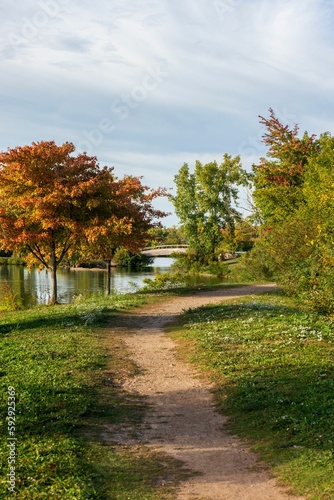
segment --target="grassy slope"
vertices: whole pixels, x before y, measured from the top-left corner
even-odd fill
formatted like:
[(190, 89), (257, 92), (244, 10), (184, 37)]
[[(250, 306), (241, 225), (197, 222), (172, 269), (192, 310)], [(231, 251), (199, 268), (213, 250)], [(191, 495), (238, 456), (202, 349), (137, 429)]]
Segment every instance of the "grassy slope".
[(305, 311), (290, 300), (278, 295), (250, 297), (218, 306), (203, 307), (184, 314), (179, 325), (171, 333), (180, 343), (182, 353), (213, 378), (217, 385), (216, 395), (218, 404), (222, 411), (230, 416), (229, 420), (232, 431), (251, 441), (253, 447), (270, 466), (277, 476), (293, 486), (295, 492), (306, 495), (313, 499), (334, 498), (334, 363), (334, 324), (328, 319)]

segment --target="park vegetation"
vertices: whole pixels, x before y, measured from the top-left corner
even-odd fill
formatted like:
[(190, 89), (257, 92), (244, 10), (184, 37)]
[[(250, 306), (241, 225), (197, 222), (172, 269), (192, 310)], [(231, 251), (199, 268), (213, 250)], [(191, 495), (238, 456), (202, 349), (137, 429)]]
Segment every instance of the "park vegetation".
[(248, 181), (246, 172), (242, 169), (239, 155), (234, 158), (225, 153), (223, 161), (220, 165), (216, 161), (203, 165), (197, 160), (193, 174), (190, 170), (188, 164), (184, 164), (175, 177), (176, 194), (170, 197), (181, 223), (182, 231), (187, 239), (189, 245), (188, 260), (204, 265), (219, 261), (224, 251), (223, 247), (224, 237), (234, 233), (236, 222), (242, 218), (236, 207), (238, 196), (238, 186), (246, 185)]
[(288, 294), (294, 295), (310, 306), (322, 311), (332, 313), (334, 309), (334, 252), (333, 248), (334, 220), (334, 139), (328, 131), (317, 137), (306, 132), (300, 138), (297, 124), (292, 128), (281, 123), (271, 109), (269, 118), (261, 118), (261, 123), (265, 126), (264, 142), (268, 148), (267, 156), (260, 159), (259, 163), (253, 166), (252, 180), (254, 188), (253, 195), (259, 219), (259, 234), (254, 248), (246, 260), (246, 265), (256, 279), (264, 278), (276, 280)]
[(52, 141), (43, 141), (29, 146), (12, 148), (0, 153), (0, 249), (4, 251), (14, 251), (25, 258), (30, 265), (37, 264), (51, 271), (52, 279), (51, 303), (57, 303), (57, 268), (66, 259), (79, 259), (83, 256), (93, 258), (102, 259), (107, 263), (108, 275), (108, 290), (110, 294), (110, 265), (116, 251), (122, 246), (132, 252), (138, 252), (148, 239), (148, 230), (158, 224), (158, 219), (166, 214), (153, 208), (152, 200), (165, 194), (164, 189), (153, 190), (142, 184), (141, 178), (129, 176), (117, 180), (112, 168), (100, 167), (95, 157), (90, 157), (85, 154), (73, 155), (75, 148), (71, 142), (58, 146)]
[[(242, 168), (239, 157), (224, 156), (222, 163), (196, 164), (194, 173), (184, 164), (176, 178), (176, 193), (172, 199), (181, 221), (181, 227), (167, 230), (156, 225), (162, 214), (154, 209), (151, 202), (165, 190), (150, 190), (137, 178), (126, 176), (119, 181), (109, 167), (100, 168), (95, 157), (74, 154), (74, 145), (42, 142), (0, 153), (0, 250), (21, 255), (31, 264), (37, 263), (51, 270), (54, 278), (53, 302), (57, 300), (56, 276), (58, 266), (66, 260), (79, 261), (83, 257), (132, 261), (143, 244), (189, 244), (189, 253), (181, 262), (220, 272), (221, 258), (227, 250), (248, 252), (236, 267), (244, 270), (244, 279), (275, 280), (291, 297), (279, 293), (250, 297), (189, 311), (171, 329), (173, 336), (181, 341), (183, 353), (215, 381), (217, 406), (228, 416), (231, 429), (248, 440), (277, 476), (293, 487), (295, 492), (317, 500), (333, 495), (333, 392), (334, 216), (334, 139), (328, 132), (317, 137), (283, 124), (270, 109), (268, 118), (260, 118), (268, 151), (248, 175)], [(2, 422), (6, 421), (8, 387), (15, 386), (17, 398), (17, 422), (20, 438), (16, 498), (88, 499), (111, 498), (175, 498), (175, 485), (187, 475), (181, 464), (144, 446), (125, 446), (106, 440), (106, 428), (111, 425), (135, 429), (146, 413), (145, 400), (123, 391), (119, 381), (137, 372), (119, 336), (108, 331), (108, 352), (105, 340), (107, 325), (116, 322), (117, 311), (166, 297), (160, 293), (102, 296), (85, 300), (79, 295), (72, 304), (21, 310), (10, 289), (0, 307)], [(253, 188), (253, 212), (250, 217), (243, 218), (237, 207), (239, 186)], [(0, 460), (4, 474), (0, 483), (0, 497), (8, 495), (6, 436), (3, 432)], [(182, 275), (160, 278), (170, 295), (183, 292), (170, 289), (182, 282)]]
[[(272, 280), (281, 285), (288, 294), (293, 295), (309, 305), (325, 312), (334, 312), (334, 139), (328, 131), (317, 137), (306, 132), (300, 135), (298, 125), (290, 126), (280, 122), (273, 110), (269, 108), (269, 117), (260, 117), (260, 122), (264, 127), (263, 141), (267, 149), (267, 154), (252, 166), (252, 172), (248, 173), (243, 169), (239, 158), (225, 154), (222, 163), (213, 162), (203, 165), (197, 161), (193, 173), (185, 163), (175, 177), (176, 194), (170, 197), (181, 223), (181, 230), (186, 237), (189, 248), (187, 255), (179, 257), (179, 269), (201, 272), (205, 271), (227, 277), (228, 267), (221, 262), (226, 255), (238, 251), (248, 253), (241, 260), (240, 266), (233, 268), (234, 276), (246, 280), (265, 281)], [(238, 195), (241, 185), (251, 193), (250, 216), (244, 217), (238, 210)]]

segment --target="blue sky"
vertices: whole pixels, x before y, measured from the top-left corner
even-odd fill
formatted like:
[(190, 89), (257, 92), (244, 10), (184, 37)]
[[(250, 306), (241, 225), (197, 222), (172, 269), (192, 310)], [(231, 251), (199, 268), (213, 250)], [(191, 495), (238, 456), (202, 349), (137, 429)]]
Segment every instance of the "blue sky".
[[(334, 108), (334, 2), (326, 0), (97, 0), (93, 2), (86, 0), (27, 0), (15, 3), (10, 0), (2, 0), (0, 7), (2, 26), (0, 37), (1, 76), (0, 83), (1, 121), (0, 150), (42, 140), (54, 140), (59, 144), (68, 141), (75, 143), (78, 152), (86, 151), (97, 157), (101, 165), (114, 166), (117, 177), (127, 174), (144, 176), (144, 183), (150, 186), (173, 187), (173, 178), (184, 162), (193, 167), (195, 160), (220, 162), (225, 151), (233, 156), (239, 154), (246, 169), (266, 152), (260, 138), (263, 131), (257, 115), (268, 116), (268, 108), (272, 107), (283, 123), (298, 124), (310, 133), (333, 132)], [(155, 202), (158, 208), (173, 212), (173, 206), (165, 199)], [(167, 227), (178, 222), (174, 214), (164, 220)]]

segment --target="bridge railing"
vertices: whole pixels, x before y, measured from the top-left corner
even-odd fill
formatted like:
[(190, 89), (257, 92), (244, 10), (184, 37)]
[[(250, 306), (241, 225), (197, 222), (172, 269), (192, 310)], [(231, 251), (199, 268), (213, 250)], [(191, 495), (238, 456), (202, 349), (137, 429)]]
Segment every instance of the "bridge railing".
[(155, 246), (145, 247), (141, 250), (143, 251), (156, 250), (161, 249), (178, 248), (187, 248), (190, 246), (188, 245), (157, 245)]

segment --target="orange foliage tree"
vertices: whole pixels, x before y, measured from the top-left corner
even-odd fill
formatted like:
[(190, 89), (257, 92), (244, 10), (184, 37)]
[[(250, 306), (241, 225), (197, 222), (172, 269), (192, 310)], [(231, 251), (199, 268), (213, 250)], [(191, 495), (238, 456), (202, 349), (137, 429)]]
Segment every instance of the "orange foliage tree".
[[(106, 167), (100, 169), (95, 157), (89, 157), (84, 153), (73, 157), (74, 145), (67, 142), (59, 147), (52, 141), (42, 141), (28, 146), (12, 148), (0, 153), (0, 248), (19, 252), (27, 258), (29, 264), (38, 263), (51, 271), (52, 279), (51, 303), (57, 303), (57, 268), (64, 258), (79, 250), (82, 243), (88, 239), (93, 240), (92, 233), (102, 235), (108, 232), (108, 226), (114, 220), (113, 231), (128, 235), (130, 220), (127, 213), (122, 216), (121, 207), (117, 204), (122, 197), (111, 169)], [(111, 214), (111, 207), (115, 208), (115, 214)]]
[(149, 200), (161, 193), (157, 191), (147, 194), (139, 179), (129, 177), (120, 182), (115, 179), (112, 168), (99, 168), (96, 157), (89, 157), (84, 153), (73, 157), (74, 145), (68, 142), (59, 147), (53, 141), (42, 141), (28, 146), (12, 148), (0, 153), (0, 248), (6, 250), (15, 250), (26, 256), (30, 264), (38, 263), (51, 271), (52, 281), (51, 303), (57, 303), (57, 268), (64, 258), (91, 245), (90, 253), (100, 254), (107, 261), (111, 255), (109, 245), (113, 248), (126, 242), (128, 248), (139, 249), (147, 227), (152, 223), (152, 218), (161, 214), (153, 209)]
[(150, 189), (142, 183), (140, 178), (126, 175), (123, 179), (111, 181), (107, 187), (109, 194), (106, 198), (107, 203), (103, 212), (104, 216), (97, 220), (86, 230), (87, 239), (86, 248), (86, 255), (104, 260), (107, 265), (107, 294), (111, 293), (111, 264), (116, 250), (122, 247), (134, 253), (138, 253), (150, 239), (149, 230), (160, 225), (158, 220), (168, 214), (154, 208), (152, 202), (154, 198), (167, 195), (164, 188)]

